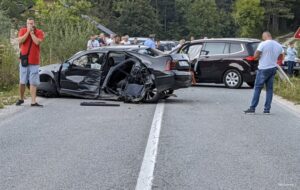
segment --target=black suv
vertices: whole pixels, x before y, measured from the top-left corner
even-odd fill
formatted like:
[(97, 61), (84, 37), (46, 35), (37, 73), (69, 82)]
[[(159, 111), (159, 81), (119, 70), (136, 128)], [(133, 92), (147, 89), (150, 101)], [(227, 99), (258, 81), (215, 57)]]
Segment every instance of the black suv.
[(256, 49), (260, 41), (256, 39), (230, 38), (216, 38), (212, 39), (203, 39), (185, 43), (185, 44), (178, 49), (170, 53), (185, 53), (189, 55), (190, 61), (195, 74), (196, 81), (203, 83), (224, 83), (227, 87), (232, 88), (239, 88), (245, 81), (249, 86), (253, 87), (255, 79), (258, 61), (254, 60), (253, 56)]

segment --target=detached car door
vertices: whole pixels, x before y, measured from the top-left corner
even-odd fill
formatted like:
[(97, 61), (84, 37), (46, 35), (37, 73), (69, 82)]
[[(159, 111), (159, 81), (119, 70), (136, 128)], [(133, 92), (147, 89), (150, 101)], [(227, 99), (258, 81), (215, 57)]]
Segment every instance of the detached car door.
[(66, 63), (63, 64), (60, 73), (60, 93), (63, 94), (69, 95), (86, 98), (97, 98), (100, 94), (100, 84), (101, 80), (102, 68), (104, 53), (86, 53), (75, 58)]

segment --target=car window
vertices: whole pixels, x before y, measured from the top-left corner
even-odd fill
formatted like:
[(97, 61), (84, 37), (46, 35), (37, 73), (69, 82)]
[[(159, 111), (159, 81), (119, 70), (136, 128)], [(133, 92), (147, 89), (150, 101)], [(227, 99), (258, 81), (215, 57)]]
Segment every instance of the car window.
[(230, 46), (230, 52), (231, 54), (243, 51), (243, 48), (241, 44), (239, 43), (231, 43)]
[(94, 69), (100, 70), (102, 65), (103, 61), (104, 54), (100, 53), (90, 53), (81, 56), (74, 60), (72, 64), (77, 66), (78, 67)]
[(187, 53), (190, 59), (192, 60), (197, 59), (200, 55), (201, 50), (202, 48), (202, 44), (195, 44), (197, 45), (193, 45), (189, 46), (188, 51)]
[(224, 51), (224, 54), (229, 54), (230, 44), (228, 43), (226, 43)]
[(255, 51), (256, 51), (258, 46), (260, 42), (256, 42), (252, 43), (248, 43), (250, 44), (246, 47), (250, 47), (248, 49), (250, 55), (254, 55)]
[(219, 55), (224, 54), (225, 47), (226, 43), (216, 42), (207, 42), (205, 46), (204, 51), (201, 52), (201, 55)]

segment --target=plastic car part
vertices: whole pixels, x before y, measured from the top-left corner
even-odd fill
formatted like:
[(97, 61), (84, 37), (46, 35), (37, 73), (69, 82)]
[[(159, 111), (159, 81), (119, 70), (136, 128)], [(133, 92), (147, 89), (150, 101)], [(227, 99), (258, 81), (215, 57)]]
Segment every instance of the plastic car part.
[(81, 102), (80, 105), (83, 106), (113, 106), (117, 107), (121, 105), (119, 104), (114, 104), (103, 102)]

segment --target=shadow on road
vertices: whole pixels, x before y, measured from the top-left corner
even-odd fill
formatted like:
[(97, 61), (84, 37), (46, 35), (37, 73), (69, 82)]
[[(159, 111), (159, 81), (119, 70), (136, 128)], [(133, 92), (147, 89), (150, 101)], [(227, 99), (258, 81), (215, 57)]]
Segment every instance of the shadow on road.
[[(200, 87), (213, 88), (217, 88), (228, 89), (233, 90), (229, 88), (228, 88), (225, 86), (221, 84), (199, 84), (199, 83), (191, 86), (192, 88), (195, 87)], [(243, 85), (241, 88), (237, 89), (232, 89), (235, 90), (248, 89), (252, 89), (252, 88), (246, 85)]]

